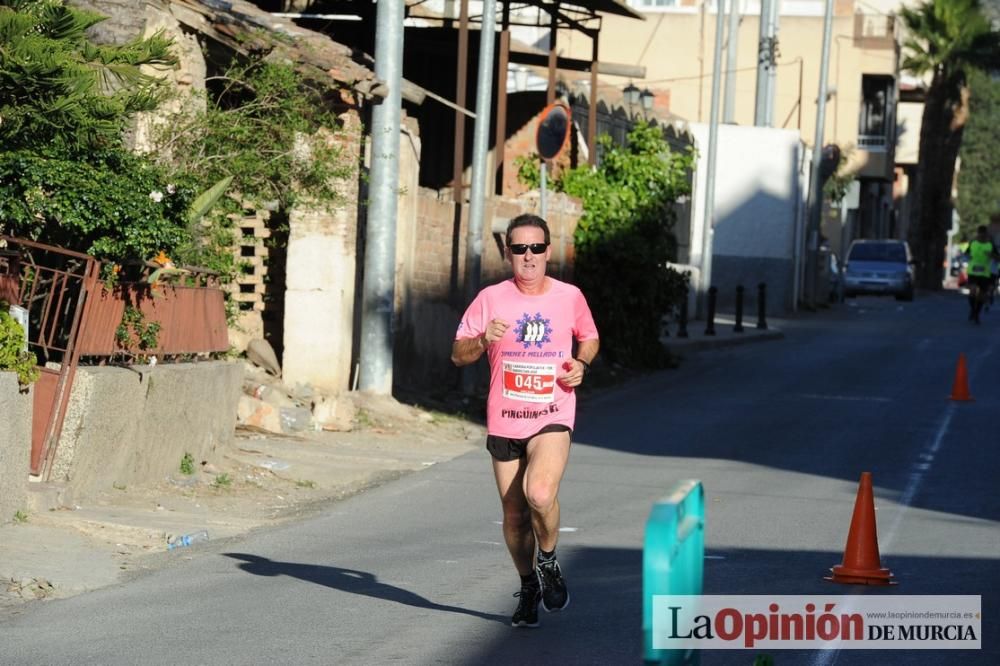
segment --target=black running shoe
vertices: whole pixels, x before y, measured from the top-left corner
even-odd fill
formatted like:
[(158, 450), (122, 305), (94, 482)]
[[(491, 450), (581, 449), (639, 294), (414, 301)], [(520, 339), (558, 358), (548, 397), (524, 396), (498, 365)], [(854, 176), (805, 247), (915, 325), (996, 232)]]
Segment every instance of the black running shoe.
[(537, 568), (538, 577), (541, 584), (542, 594), (542, 605), (546, 612), (555, 612), (563, 610), (568, 606), (570, 598), (564, 578), (557, 560), (552, 560), (538, 563)]
[(522, 585), (521, 590), (512, 596), (519, 597), (519, 603), (512, 617), (511, 625), (514, 627), (538, 627), (538, 605), (541, 599), (541, 591), (537, 585)]

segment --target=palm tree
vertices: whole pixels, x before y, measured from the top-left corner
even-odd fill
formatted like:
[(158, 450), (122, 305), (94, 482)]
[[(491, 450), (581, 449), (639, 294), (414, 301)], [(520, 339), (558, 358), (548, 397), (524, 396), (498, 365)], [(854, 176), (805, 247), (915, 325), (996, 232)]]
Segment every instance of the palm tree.
[(952, 216), (952, 184), (964, 126), (968, 116), (969, 91), (965, 74), (969, 67), (983, 68), (995, 67), (1000, 57), (1000, 33), (995, 32), (981, 10), (979, 0), (927, 0), (915, 8), (903, 8), (900, 13), (908, 33), (903, 45), (905, 53), (901, 69), (918, 76), (930, 74), (931, 80), (926, 95), (921, 126), (917, 178), (918, 197), (917, 224), (910, 231), (920, 266), (918, 281), (923, 288), (939, 289), (943, 273), (944, 248)]

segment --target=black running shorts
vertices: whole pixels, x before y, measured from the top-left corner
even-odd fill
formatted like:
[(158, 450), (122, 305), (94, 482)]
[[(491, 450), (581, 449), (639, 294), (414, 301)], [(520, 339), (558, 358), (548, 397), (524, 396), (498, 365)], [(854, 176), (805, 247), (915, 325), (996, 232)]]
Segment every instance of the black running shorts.
[(980, 275), (969, 275), (968, 279), (970, 283), (975, 285), (985, 293), (989, 291), (992, 285), (991, 278), (990, 276)]
[(569, 432), (572, 436), (572, 429), (567, 426), (559, 424), (553, 424), (544, 427), (536, 433), (530, 437), (521, 439), (509, 438), (493, 435), (488, 435), (486, 445), (487, 449), (494, 458), (499, 461), (512, 461), (525, 456), (527, 446), (531, 439), (543, 433), (560, 432)]

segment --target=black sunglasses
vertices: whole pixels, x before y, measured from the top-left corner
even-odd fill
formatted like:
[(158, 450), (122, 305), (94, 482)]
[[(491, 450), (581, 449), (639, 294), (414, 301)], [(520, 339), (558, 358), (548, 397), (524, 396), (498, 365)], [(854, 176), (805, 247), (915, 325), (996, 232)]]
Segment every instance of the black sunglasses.
[(548, 243), (535, 243), (531, 244), (512, 244), (508, 246), (513, 255), (523, 255), (530, 249), (531, 253), (536, 255), (544, 253), (548, 247)]

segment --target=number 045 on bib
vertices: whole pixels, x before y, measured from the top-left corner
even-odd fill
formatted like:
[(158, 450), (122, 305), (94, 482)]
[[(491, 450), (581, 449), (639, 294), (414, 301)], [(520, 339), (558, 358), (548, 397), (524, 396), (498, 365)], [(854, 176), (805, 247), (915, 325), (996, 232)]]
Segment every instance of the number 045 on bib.
[(544, 403), (553, 402), (554, 398), (556, 370), (555, 365), (503, 361), (503, 397), (527, 402)]

